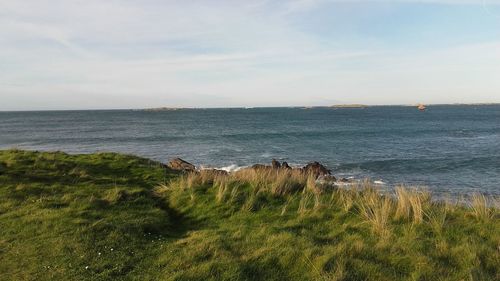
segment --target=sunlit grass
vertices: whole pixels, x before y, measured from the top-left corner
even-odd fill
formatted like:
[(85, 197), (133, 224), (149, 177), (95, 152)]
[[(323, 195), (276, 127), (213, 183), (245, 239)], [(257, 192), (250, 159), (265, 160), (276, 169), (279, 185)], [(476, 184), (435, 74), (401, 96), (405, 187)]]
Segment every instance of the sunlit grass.
[(373, 233), (383, 238), (386, 238), (390, 235), (391, 231), (389, 222), (393, 213), (393, 201), (387, 196), (382, 196), (376, 192), (378, 191), (368, 188), (360, 192), (361, 196), (358, 197), (359, 201), (357, 205), (359, 206), (360, 213), (363, 217), (371, 226)]
[(0, 157), (0, 279), (11, 280), (497, 280), (500, 275), (500, 215), (495, 198), (475, 194), (464, 204), (433, 200), (425, 188), (399, 187), (392, 192), (382, 191), (368, 181), (346, 187), (322, 184), (313, 177), (296, 170), (248, 169), (229, 174), (208, 170), (195, 173), (175, 174), (157, 163), (144, 159), (116, 154), (69, 155), (62, 153), (40, 153), (20, 151), (1, 151)]
[(401, 218), (403, 219), (410, 220), (414, 223), (418, 224), (423, 222), (424, 216), (424, 210), (425, 206), (428, 206), (431, 199), (430, 193), (424, 190), (420, 190), (413, 188), (406, 188), (402, 186), (395, 187), (396, 201), (397, 206), (396, 210), (395, 217), (399, 219)]
[(477, 194), (473, 194), (470, 200), (470, 205), (471, 213), (479, 220), (487, 220), (491, 218), (494, 214), (493, 209), (490, 205), (487, 198), (484, 195), (475, 193)]

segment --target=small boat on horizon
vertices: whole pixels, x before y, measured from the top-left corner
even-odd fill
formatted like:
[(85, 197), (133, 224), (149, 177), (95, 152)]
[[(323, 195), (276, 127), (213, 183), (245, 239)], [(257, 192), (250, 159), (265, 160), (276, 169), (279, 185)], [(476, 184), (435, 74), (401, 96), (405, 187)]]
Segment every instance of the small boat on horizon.
[(427, 109), (425, 105), (423, 104), (419, 104), (417, 108), (419, 109), (417, 110), (424, 111)]

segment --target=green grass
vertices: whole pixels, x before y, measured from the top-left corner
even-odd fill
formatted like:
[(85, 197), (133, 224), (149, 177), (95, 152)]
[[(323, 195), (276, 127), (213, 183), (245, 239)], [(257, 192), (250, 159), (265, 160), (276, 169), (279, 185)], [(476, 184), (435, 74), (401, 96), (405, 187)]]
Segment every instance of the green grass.
[(348, 190), (318, 186), (309, 176), (294, 172), (245, 171), (227, 176), (210, 173), (179, 175), (152, 161), (136, 157), (110, 153), (75, 155), (8, 150), (0, 152), (0, 280), (500, 280), (500, 213), (492, 199), (475, 195), (467, 206), (433, 201), (427, 193), (406, 188), (398, 189), (397, 196), (383, 195), (366, 183)]

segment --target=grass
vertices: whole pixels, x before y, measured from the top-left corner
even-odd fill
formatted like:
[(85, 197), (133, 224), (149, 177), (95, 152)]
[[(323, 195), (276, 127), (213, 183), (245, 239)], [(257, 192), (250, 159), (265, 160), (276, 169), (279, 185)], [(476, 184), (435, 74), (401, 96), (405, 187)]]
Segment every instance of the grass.
[(8, 150), (0, 152), (0, 280), (500, 280), (500, 213), (495, 199), (473, 194), (468, 204), (455, 204), (432, 200), (430, 194), (420, 189), (398, 187), (393, 194), (382, 193), (367, 182), (347, 188), (334, 188), (317, 184), (309, 175), (290, 170), (244, 170), (228, 175), (210, 171), (180, 175), (170, 171), (158, 163), (137, 157), (108, 153), (75, 155)]

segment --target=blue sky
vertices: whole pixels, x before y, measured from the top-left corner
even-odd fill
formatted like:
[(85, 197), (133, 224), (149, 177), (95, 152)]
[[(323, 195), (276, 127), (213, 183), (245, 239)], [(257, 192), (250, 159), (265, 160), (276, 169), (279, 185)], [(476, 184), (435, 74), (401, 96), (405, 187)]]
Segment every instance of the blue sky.
[(142, 1), (60, 0), (0, 0), (0, 110), (115, 108), (135, 108), (169, 106), (192, 107), (325, 105), (344, 103), (384, 104), (500, 102), (500, 0), (405, 0), (385, 1), (381, 0), (213, 1), (171, 1), (149, 0)]

